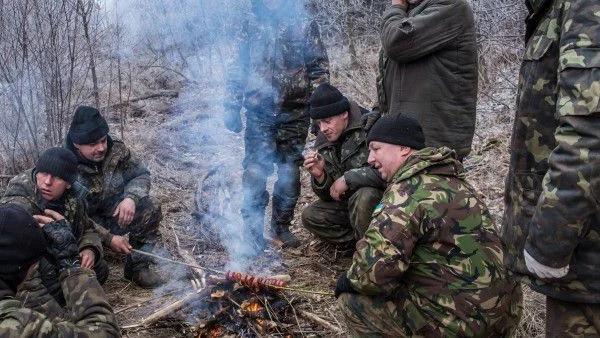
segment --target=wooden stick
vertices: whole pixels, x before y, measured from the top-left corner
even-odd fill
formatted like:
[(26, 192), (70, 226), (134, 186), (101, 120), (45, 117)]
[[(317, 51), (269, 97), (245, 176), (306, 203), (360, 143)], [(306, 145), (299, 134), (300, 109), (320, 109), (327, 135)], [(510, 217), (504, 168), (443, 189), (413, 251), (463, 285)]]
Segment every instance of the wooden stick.
[(139, 254), (170, 262), (176, 264), (182, 265), (197, 269), (210, 271), (211, 272), (223, 275), (225, 274), (225, 272), (220, 270), (204, 267), (197, 265), (174, 260), (160, 256), (150, 253), (135, 249), (131, 249), (131, 251)]
[(309, 312), (304, 310), (299, 310), (299, 313), (306, 318), (322, 326), (339, 334), (343, 333), (342, 329), (326, 321), (315, 314)]
[(171, 314), (180, 309), (185, 305), (195, 299), (205, 296), (211, 290), (207, 289), (204, 289), (199, 292), (193, 292), (187, 295), (183, 298), (175, 302), (160, 309), (143, 320), (141, 323), (142, 326), (147, 326), (152, 324), (159, 320), (164, 318)]
[(152, 302), (152, 301), (166, 297), (170, 296), (176, 293), (177, 293), (177, 291), (173, 291), (168, 293), (151, 298), (128, 306), (115, 311), (114, 313), (115, 315), (124, 311), (128, 310), (132, 308), (138, 307), (146, 303)]

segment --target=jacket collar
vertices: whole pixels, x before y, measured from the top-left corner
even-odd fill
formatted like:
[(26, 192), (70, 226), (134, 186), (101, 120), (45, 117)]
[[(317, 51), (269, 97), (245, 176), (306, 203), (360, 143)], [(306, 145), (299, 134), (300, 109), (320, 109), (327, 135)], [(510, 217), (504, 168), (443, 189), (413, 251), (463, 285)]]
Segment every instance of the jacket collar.
[(417, 151), (412, 154), (398, 170), (392, 179), (392, 183), (396, 183), (421, 174), (428, 174), (442, 176), (455, 176), (460, 178), (464, 178), (464, 169), (461, 163), (457, 160), (455, 151), (446, 147), (436, 148), (429, 147)]

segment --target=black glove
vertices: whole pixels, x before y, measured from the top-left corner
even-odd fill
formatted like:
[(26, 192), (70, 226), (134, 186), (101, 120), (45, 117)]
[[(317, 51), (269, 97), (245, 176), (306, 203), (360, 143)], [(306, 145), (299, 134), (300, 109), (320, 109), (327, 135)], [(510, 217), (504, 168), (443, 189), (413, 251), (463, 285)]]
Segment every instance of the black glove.
[(353, 288), (351, 283), (346, 274), (347, 273), (343, 273), (339, 278), (336, 284), (336, 287), (334, 293), (336, 299), (343, 293), (357, 293), (357, 291)]
[(225, 111), (223, 119), (224, 121), (225, 127), (229, 130), (233, 132), (238, 133), (242, 130), (242, 123), (241, 116), (240, 112), (241, 108), (232, 106), (225, 104)]
[(362, 127), (365, 131), (369, 131), (376, 122), (381, 116), (379, 109), (375, 108), (372, 111), (361, 116), (361, 123)]
[(64, 219), (52, 222), (45, 225), (42, 229), (46, 238), (48, 245), (46, 249), (49, 257), (48, 258), (58, 266), (60, 270), (80, 266), (79, 257), (79, 252), (76, 239), (72, 231), (71, 226), (67, 220)]

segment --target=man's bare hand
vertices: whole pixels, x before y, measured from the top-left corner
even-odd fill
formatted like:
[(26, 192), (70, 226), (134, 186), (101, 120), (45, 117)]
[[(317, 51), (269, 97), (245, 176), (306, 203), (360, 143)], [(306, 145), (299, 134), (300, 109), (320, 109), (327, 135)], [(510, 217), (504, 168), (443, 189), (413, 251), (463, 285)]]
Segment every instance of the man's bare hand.
[(44, 215), (33, 215), (33, 218), (37, 221), (39, 226), (42, 227), (47, 224), (55, 221), (59, 221), (64, 219), (64, 216), (57, 212), (53, 210), (47, 209), (44, 210)]
[(126, 238), (122, 236), (114, 235), (111, 240), (110, 245), (110, 249), (115, 252), (117, 253), (124, 254), (130, 254), (131, 252), (132, 247), (129, 243)]
[(81, 267), (91, 269), (94, 267), (95, 261), (95, 254), (93, 250), (91, 249), (82, 249), (79, 254), (81, 259)]
[(399, 5), (404, 8), (406, 8), (408, 5), (408, 0), (392, 0), (392, 5)]
[(134, 200), (130, 198), (126, 198), (119, 203), (112, 216), (114, 217), (118, 217), (118, 225), (121, 227), (128, 225), (133, 221), (135, 214), (136, 209)]
[(303, 166), (315, 179), (318, 183), (322, 183), (325, 177), (324, 169), (325, 163), (323, 156), (316, 152), (310, 152), (305, 156)]
[(345, 193), (348, 189), (344, 176), (342, 175), (341, 177), (335, 180), (330, 189), (330, 195), (333, 199), (337, 201), (341, 201), (341, 199)]

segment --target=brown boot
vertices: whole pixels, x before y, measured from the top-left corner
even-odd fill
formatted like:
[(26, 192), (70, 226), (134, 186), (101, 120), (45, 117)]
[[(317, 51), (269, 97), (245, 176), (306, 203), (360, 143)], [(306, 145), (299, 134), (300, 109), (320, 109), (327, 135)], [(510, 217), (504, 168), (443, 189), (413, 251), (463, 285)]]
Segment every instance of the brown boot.
[(147, 262), (140, 263), (133, 265), (130, 260), (126, 260), (124, 271), (124, 278), (134, 283), (142, 288), (149, 289), (158, 287), (166, 282), (157, 272), (152, 270)]

